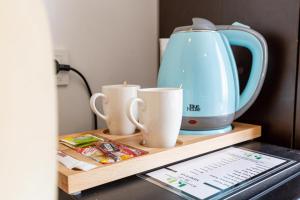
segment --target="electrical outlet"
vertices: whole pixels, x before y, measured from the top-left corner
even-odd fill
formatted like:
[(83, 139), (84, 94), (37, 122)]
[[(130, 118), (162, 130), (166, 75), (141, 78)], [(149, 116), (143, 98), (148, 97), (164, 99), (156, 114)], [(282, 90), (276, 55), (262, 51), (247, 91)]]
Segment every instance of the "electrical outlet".
[[(63, 49), (55, 49), (54, 54), (55, 59), (61, 64), (70, 64), (69, 60), (69, 56), (67, 50)], [(69, 72), (67, 71), (61, 71), (57, 74), (56, 79), (57, 77), (57, 85), (60, 86), (67, 86), (69, 83)]]
[(69, 83), (69, 72), (65, 71), (60, 71), (56, 76), (57, 87), (58, 86), (67, 86)]

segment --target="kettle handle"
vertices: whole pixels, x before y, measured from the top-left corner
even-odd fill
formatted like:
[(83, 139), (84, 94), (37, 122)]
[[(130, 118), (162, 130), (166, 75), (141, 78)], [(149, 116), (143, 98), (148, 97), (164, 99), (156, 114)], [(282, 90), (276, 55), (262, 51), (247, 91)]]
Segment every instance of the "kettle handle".
[[(239, 96), (236, 107), (235, 118), (236, 119), (239, 117), (253, 104), (260, 92), (264, 81), (267, 69), (268, 57), (268, 49), (267, 44), (263, 36), (259, 33), (247, 27), (239, 25), (227, 25), (229, 26), (223, 25), (225, 26), (217, 26), (218, 32), (222, 33), (227, 38), (230, 45), (246, 47), (248, 49), (249, 49), (252, 55), (252, 65), (250, 73), (249, 78), (245, 87), (241, 94)], [(239, 93), (239, 90), (236, 91)]]

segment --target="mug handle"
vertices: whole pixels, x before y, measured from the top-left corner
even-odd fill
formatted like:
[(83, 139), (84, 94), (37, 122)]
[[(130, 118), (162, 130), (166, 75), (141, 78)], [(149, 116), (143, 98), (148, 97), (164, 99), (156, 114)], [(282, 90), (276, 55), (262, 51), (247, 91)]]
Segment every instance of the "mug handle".
[(95, 95), (94, 93), (90, 99), (90, 106), (93, 112), (104, 120), (106, 121), (108, 120), (108, 116), (104, 115), (105, 114), (100, 113), (96, 107), (96, 103), (95, 105), (96, 100), (98, 97), (102, 97), (105, 104), (106, 102), (107, 104), (107, 96), (102, 93), (95, 93)]
[(133, 106), (136, 102), (138, 103), (142, 103), (144, 106), (145, 102), (142, 99), (138, 98), (133, 98), (130, 102), (128, 108), (127, 113), (129, 120), (141, 130), (145, 132), (148, 132), (145, 130), (147, 130), (144, 124), (139, 123), (135, 118), (133, 112)]

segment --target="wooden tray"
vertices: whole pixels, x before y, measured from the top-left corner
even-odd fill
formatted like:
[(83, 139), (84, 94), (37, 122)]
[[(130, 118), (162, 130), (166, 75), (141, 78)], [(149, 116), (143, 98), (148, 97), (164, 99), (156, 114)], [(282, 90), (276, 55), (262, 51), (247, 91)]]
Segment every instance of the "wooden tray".
[[(256, 138), (261, 136), (261, 126), (239, 123), (234, 123), (234, 130), (229, 133), (209, 136), (180, 135), (176, 147), (167, 149), (161, 148), (148, 148), (140, 145), (141, 138), (141, 134), (139, 133), (127, 136), (122, 136), (108, 135), (102, 130), (98, 130), (72, 134), (74, 136), (89, 133), (99, 135), (115, 141), (148, 151), (149, 153), (145, 155), (127, 160), (112, 164), (104, 165), (96, 162), (90, 159), (59, 143), (58, 149), (77, 159), (91, 163), (96, 164), (98, 167), (87, 172), (68, 169), (59, 163), (58, 166), (58, 186), (64, 191), (70, 194), (79, 192), (86, 189), (90, 188), (142, 172), (162, 166), (191, 157), (228, 146)], [(67, 137), (63, 135), (59, 137)]]

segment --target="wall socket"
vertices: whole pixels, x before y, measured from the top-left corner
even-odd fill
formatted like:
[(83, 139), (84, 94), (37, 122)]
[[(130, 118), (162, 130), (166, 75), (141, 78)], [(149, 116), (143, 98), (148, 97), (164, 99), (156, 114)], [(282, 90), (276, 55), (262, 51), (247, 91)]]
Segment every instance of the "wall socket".
[[(66, 49), (55, 49), (54, 52), (54, 56), (57, 61), (61, 64), (70, 64), (69, 59), (69, 55)], [(67, 71), (61, 71), (56, 75), (57, 81), (57, 86), (67, 86), (69, 83), (69, 72)]]

